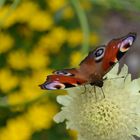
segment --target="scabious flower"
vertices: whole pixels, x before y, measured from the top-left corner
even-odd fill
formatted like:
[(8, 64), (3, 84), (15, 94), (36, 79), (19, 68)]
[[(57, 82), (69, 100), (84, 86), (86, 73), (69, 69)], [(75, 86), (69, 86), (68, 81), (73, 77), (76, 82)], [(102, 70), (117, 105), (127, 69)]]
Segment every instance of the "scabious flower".
[[(83, 87), (73, 88), (68, 90), (68, 95), (62, 96), (62, 95), (57, 98), (58, 103), (62, 104), (63, 106), (61, 110), (53, 119), (57, 122), (62, 122), (66, 119), (66, 125), (68, 129), (72, 129), (78, 131), (78, 140), (134, 140), (134, 135), (140, 137), (140, 92), (139, 94), (140, 88), (140, 78), (135, 80), (131, 81), (131, 76), (128, 72), (127, 66), (124, 66), (118, 76), (117, 74), (118, 70), (118, 64), (106, 75), (109, 80), (105, 80), (104, 83), (103, 90), (105, 94), (105, 98), (104, 98), (100, 88), (96, 87), (96, 94), (94, 91), (92, 86), (87, 86), (85, 93)], [(118, 78), (123, 76), (126, 78)], [(110, 79), (112, 78), (116, 78), (118, 79)]]

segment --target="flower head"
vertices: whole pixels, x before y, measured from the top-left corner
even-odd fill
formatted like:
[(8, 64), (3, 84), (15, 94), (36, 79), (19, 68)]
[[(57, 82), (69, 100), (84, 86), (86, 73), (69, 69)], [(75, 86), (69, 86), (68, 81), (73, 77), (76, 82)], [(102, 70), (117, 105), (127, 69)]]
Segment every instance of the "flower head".
[[(57, 101), (63, 105), (62, 111), (55, 116), (54, 119), (57, 122), (62, 122), (66, 120), (67, 129), (68, 128), (78, 131), (78, 139), (81, 140), (130, 140), (134, 139), (133, 135), (140, 136), (140, 108), (139, 110), (140, 102), (140, 92), (139, 94), (140, 86), (140, 79), (138, 79), (131, 81), (131, 76), (128, 72), (127, 66), (123, 67), (119, 75), (117, 75), (118, 69), (118, 65), (117, 65), (106, 75), (108, 79), (104, 81), (103, 90), (105, 94), (105, 98), (103, 98), (103, 94), (100, 88), (96, 87), (96, 93), (92, 86), (87, 86), (85, 94), (82, 94), (85, 88), (81, 87), (75, 88), (68, 90), (68, 95), (62, 96), (58, 96)], [(118, 78), (124, 76), (126, 78)], [(114, 77), (116, 79), (110, 79)]]

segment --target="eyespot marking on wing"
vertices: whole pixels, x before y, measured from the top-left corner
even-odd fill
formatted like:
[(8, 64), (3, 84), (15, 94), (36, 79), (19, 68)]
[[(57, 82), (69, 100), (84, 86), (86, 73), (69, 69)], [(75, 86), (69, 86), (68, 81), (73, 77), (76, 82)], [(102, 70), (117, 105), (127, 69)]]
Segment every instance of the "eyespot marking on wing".
[(101, 48), (97, 48), (94, 53), (94, 57), (96, 62), (98, 62), (104, 57), (105, 51), (105, 47), (99, 47)]
[(60, 89), (64, 89), (65, 87), (65, 85), (57, 81), (53, 81), (55, 82), (47, 83), (43, 85), (44, 87), (45, 88), (49, 90)]
[(128, 51), (134, 40), (135, 39), (131, 36), (129, 37), (125, 39), (123, 39), (125, 40), (121, 42), (123, 43), (120, 43), (120, 50), (121, 52), (125, 52)]
[(59, 75), (69, 76), (73, 76), (75, 75), (66, 71), (55, 71), (52, 73)]

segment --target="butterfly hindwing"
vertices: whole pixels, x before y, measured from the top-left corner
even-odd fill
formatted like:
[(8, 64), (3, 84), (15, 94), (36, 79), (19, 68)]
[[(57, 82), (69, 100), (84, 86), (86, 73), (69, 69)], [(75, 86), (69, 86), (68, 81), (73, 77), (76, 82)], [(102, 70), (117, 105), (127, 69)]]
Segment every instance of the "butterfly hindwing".
[(44, 83), (39, 86), (43, 89), (53, 90), (56, 89), (63, 89), (73, 87), (77, 87), (75, 86), (81, 85), (85, 83), (86, 83), (86, 81), (78, 78), (70, 77), (72, 76), (57, 75), (49, 75)]

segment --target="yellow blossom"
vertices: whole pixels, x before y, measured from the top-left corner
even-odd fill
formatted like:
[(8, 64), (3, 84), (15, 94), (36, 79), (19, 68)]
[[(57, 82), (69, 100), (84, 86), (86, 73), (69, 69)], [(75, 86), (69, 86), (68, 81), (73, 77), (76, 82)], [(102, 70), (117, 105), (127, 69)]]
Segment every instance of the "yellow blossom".
[(38, 46), (39, 46), (45, 49), (47, 51), (45, 52), (58, 53), (63, 43), (66, 41), (67, 37), (67, 33), (66, 29), (65, 29), (61, 27), (54, 27), (49, 34), (47, 34), (40, 38), (39, 43), (38, 41)]
[(90, 36), (90, 44), (93, 45), (97, 45), (98, 44), (100, 40), (99, 36), (95, 33), (92, 33)]
[(77, 137), (78, 133), (76, 131), (72, 130), (68, 130), (69, 135), (74, 139), (72, 140), (77, 140)]
[(49, 63), (49, 61), (50, 61), (48, 56), (43, 53), (41, 53), (37, 50), (39, 49), (37, 49), (33, 51), (29, 54), (28, 59), (28, 66), (33, 69), (41, 69), (46, 67)]
[(57, 113), (57, 108), (55, 104), (51, 103), (50, 103), (46, 105), (41, 104), (43, 105), (35, 105), (30, 107), (26, 115), (26, 117), (29, 123), (32, 127), (32, 129), (36, 131), (37, 130), (41, 130), (46, 128), (50, 128), (52, 124), (52, 120), (53, 116)]
[(0, 140), (27, 140), (31, 137), (32, 133), (31, 129), (28, 123), (24, 117), (19, 117), (17, 118), (8, 120), (6, 127), (1, 129), (0, 134)]
[(17, 86), (18, 84), (18, 78), (12, 74), (10, 70), (6, 68), (5, 69), (1, 69), (0, 72), (0, 88), (3, 92), (7, 92), (11, 90)]
[(66, 0), (52, 0), (50, 1), (46, 0), (47, 4), (48, 4), (51, 11), (54, 12), (55, 12), (61, 9), (65, 6), (66, 6), (67, 2)]
[(14, 41), (12, 37), (8, 34), (4, 33), (1, 32), (0, 35), (0, 43), (1, 41), (0, 46), (0, 54), (6, 52), (13, 47), (14, 43)]
[(67, 36), (68, 32), (66, 31), (67, 30), (62, 27), (54, 27), (51, 31), (49, 35), (50, 36), (54, 39), (55, 39), (56, 43), (62, 44), (63, 43), (64, 43), (67, 38)]
[(73, 68), (74, 67), (78, 66), (83, 58), (83, 56), (80, 52), (76, 51), (78, 52), (73, 52), (70, 57), (70, 64)]
[(11, 94), (8, 95), (7, 98), (9, 104), (12, 105), (18, 105), (23, 103), (26, 102), (25, 98), (22, 93), (21, 95), (21, 92), (17, 92), (19, 91), (15, 92)]
[(76, 29), (75, 30), (69, 31), (67, 40), (70, 46), (71, 47), (75, 47), (81, 44), (83, 40), (83, 35), (81, 31), (82, 30)]
[(39, 9), (38, 5), (34, 2), (28, 1), (24, 1), (26, 2), (22, 2), (17, 8), (15, 12), (16, 12), (18, 22), (22, 23), (23, 22), (27, 22), (31, 20), (31, 17), (35, 16), (35, 12), (36, 14), (39, 10)]
[(20, 51), (11, 52), (7, 58), (8, 63), (12, 68), (17, 69), (19, 70), (24, 69), (27, 67), (27, 57), (24, 51), (20, 50)]
[(52, 27), (53, 23), (53, 20), (50, 14), (46, 12), (40, 11), (33, 14), (35, 15), (31, 17), (29, 22), (28, 23), (30, 28), (38, 31), (44, 31), (48, 30)]
[(94, 7), (92, 7), (92, 2), (88, 1), (81, 1), (81, 5), (84, 10), (90, 10)]
[(22, 79), (21, 86), (21, 93), (25, 100), (26, 101), (30, 101), (35, 99), (42, 95), (42, 91), (40, 89), (38, 85), (40, 84), (38, 83), (34, 80), (38, 80), (37, 79), (31, 76), (32, 77), (26, 77)]
[(7, 28), (13, 25), (17, 20), (17, 18), (15, 10), (13, 9), (9, 6), (2, 6), (4, 7), (0, 8), (0, 23), (1, 27)]
[(73, 7), (68, 6), (70, 7), (66, 6), (68, 7), (64, 8), (63, 13), (63, 15), (62, 15), (64, 19), (70, 19), (74, 17), (74, 12), (72, 8)]

